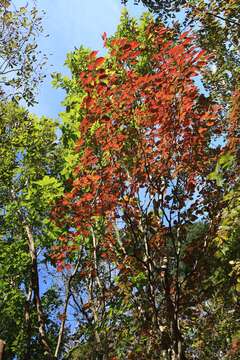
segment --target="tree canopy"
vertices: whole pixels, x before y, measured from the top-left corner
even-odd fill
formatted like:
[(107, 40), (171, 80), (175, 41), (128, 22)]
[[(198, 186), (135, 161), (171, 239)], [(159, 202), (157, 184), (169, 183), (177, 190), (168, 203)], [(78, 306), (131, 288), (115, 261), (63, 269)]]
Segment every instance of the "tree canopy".
[[(102, 57), (96, 51), (82, 46), (67, 55), (66, 63), (71, 75), (53, 74), (53, 86), (65, 89), (64, 109), (57, 120), (36, 116), (19, 104), (23, 100), (30, 105), (34, 103), (39, 77), (34, 72), (35, 64), (41, 73), (36, 45), (35, 29), (42, 31), (36, 8), (28, 15), (26, 7), (17, 10), (7, 1), (2, 1), (0, 13), (4, 40), (0, 52), (12, 79), (2, 72), (2, 96), (0, 103), (0, 337), (0, 360), (64, 359), (73, 360), (142, 359), (150, 360), (221, 359), (238, 360), (240, 353), (239, 302), (240, 282), (239, 239), (240, 228), (239, 179), (239, 141), (240, 97), (238, 81), (239, 63), (238, 44), (238, 3), (191, 1), (142, 1), (156, 16), (146, 12), (138, 22), (124, 10), (115, 33), (111, 36), (102, 35), (105, 51)], [(184, 12), (183, 22), (177, 18), (177, 11)], [(22, 53), (15, 51), (22, 40)], [(232, 29), (223, 25), (232, 20)], [(25, 35), (33, 30), (33, 37)]]

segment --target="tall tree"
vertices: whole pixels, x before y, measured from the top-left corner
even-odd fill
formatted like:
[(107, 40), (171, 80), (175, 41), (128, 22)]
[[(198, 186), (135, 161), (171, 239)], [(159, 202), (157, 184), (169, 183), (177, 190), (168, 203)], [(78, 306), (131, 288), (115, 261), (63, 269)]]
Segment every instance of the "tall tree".
[[(56, 253), (53, 257), (61, 269), (70, 264), (77, 246), (82, 246), (81, 270), (79, 274), (84, 292), (84, 299), (76, 299), (81, 313), (85, 316), (89, 337), (83, 335), (78, 339), (83, 343), (82, 352), (86, 351), (85, 359), (95, 355), (101, 357), (138, 358), (140, 352), (144, 359), (157, 358), (185, 359), (195, 352), (188, 343), (191, 336), (192, 317), (202, 314), (200, 305), (204, 300), (201, 284), (208, 274), (208, 269), (211, 264), (211, 251), (208, 247), (208, 238), (215, 229), (213, 219), (218, 211), (217, 200), (221, 199), (221, 193), (207, 177), (215, 161), (218, 150), (211, 145), (212, 136), (221, 132), (221, 122), (217, 122), (219, 111), (198, 89), (193, 80), (206, 63), (203, 53), (192, 45), (193, 39), (185, 33), (173, 42), (173, 32), (155, 24), (147, 15), (139, 27), (125, 15), (116, 35), (109, 39), (103, 36), (109, 54), (104, 57), (97, 57), (96, 53), (81, 49), (72, 54), (70, 61), (73, 72), (73, 80), (58, 78), (65, 88), (69, 89), (66, 102), (69, 107), (66, 115), (68, 119), (75, 113), (80, 123), (75, 158), (76, 166), (69, 178), (69, 188), (52, 213), (56, 223), (62, 230), (61, 243), (55, 247)], [(96, 344), (94, 354), (89, 354), (86, 339)], [(189, 232), (191, 226), (198, 227), (190, 237)], [(204, 223), (196, 224), (198, 217)]]
[(1, 225), (0, 236), (1, 248), (0, 252), (1, 296), (0, 337), (6, 341), (6, 359), (13, 359), (16, 355), (19, 359), (50, 358), (58, 328), (50, 309), (57, 311), (60, 300), (56, 298), (56, 291), (47, 283), (44, 291), (40, 270), (44, 257), (44, 249), (50, 247), (49, 240), (54, 236), (47, 224), (48, 215), (55, 197), (61, 194), (61, 185), (55, 177), (58, 171), (59, 151), (56, 141), (56, 123), (46, 118), (39, 119), (31, 115), (25, 110), (18, 107), (13, 103), (0, 103), (0, 136), (1, 144), (0, 157), (1, 161), (0, 170), (0, 197), (1, 201), (0, 219)]

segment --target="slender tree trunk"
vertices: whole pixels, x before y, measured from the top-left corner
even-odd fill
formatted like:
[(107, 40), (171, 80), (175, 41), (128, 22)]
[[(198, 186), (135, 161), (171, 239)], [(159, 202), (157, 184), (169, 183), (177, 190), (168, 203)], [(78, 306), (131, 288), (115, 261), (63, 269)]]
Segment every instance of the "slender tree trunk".
[(4, 342), (1, 338), (0, 340), (0, 360), (4, 360), (4, 349), (6, 344), (5, 341)]
[[(94, 298), (93, 291), (94, 288), (98, 288), (94, 285), (97, 284), (100, 291), (102, 290), (102, 287), (98, 273), (97, 252), (97, 242), (93, 228), (91, 228), (93, 245), (93, 257), (94, 269), (95, 273), (93, 277), (91, 274), (90, 287), (91, 301), (93, 304), (92, 306), (93, 314), (95, 325), (99, 324), (99, 315), (98, 317), (99, 312), (98, 308), (100, 308), (101, 304), (99, 303), (97, 298)], [(100, 350), (101, 348), (101, 341), (99, 333), (95, 327), (95, 337), (97, 349)]]
[(67, 310), (70, 298), (70, 292), (69, 283), (66, 288), (66, 296), (65, 301), (64, 308), (62, 316), (61, 324), (59, 332), (58, 337), (57, 345), (55, 351), (54, 356), (57, 360), (60, 350), (64, 333), (65, 327), (66, 318), (67, 314)]
[(26, 352), (24, 356), (24, 360), (30, 360), (31, 358), (31, 347), (30, 349), (31, 343), (31, 333), (30, 314), (30, 303), (32, 295), (32, 286), (31, 281), (30, 279), (30, 284), (26, 301), (25, 306), (24, 315), (25, 325), (25, 329), (27, 337), (26, 346)]
[(41, 342), (46, 353), (49, 359), (53, 358), (50, 346), (49, 345), (45, 329), (45, 319), (44, 314), (42, 308), (40, 293), (39, 288), (39, 278), (37, 262), (37, 257), (36, 252), (35, 245), (32, 232), (30, 227), (25, 221), (24, 226), (27, 235), (29, 251), (31, 258), (31, 279), (32, 287), (34, 294), (34, 300), (36, 307), (38, 322), (39, 326), (38, 328), (41, 340)]
[(182, 338), (180, 330), (179, 325), (178, 317), (176, 313), (174, 313), (174, 316), (172, 324), (172, 328), (173, 342), (173, 351), (174, 349), (173, 356), (173, 360), (185, 360), (186, 358), (184, 352)]
[(178, 306), (178, 305), (174, 303), (171, 297), (170, 286), (170, 282), (169, 277), (168, 270), (166, 267), (165, 274), (165, 292), (167, 308), (167, 313), (169, 324), (170, 336), (171, 340), (171, 344), (169, 344), (171, 348), (171, 360), (186, 360), (181, 332), (179, 325)]
[[(34, 239), (31, 227), (28, 222), (24, 214), (18, 208), (17, 212), (19, 216), (19, 219), (22, 223), (27, 236), (28, 247), (31, 260), (31, 277), (30, 279), (32, 291), (34, 295), (34, 302), (36, 307), (38, 323), (38, 330), (43, 348), (46, 356), (50, 360), (54, 358), (48, 341), (45, 329), (45, 318), (43, 313), (41, 300), (39, 286), (39, 277), (37, 260), (37, 256), (35, 246)], [(15, 192), (11, 190), (12, 197), (15, 202), (17, 199)]]
[(72, 274), (69, 278), (66, 285), (66, 290), (64, 307), (63, 311), (61, 324), (58, 336), (57, 344), (54, 355), (54, 358), (57, 359), (59, 355), (61, 347), (64, 334), (65, 326), (66, 319), (69, 302), (71, 295), (71, 284), (78, 270), (80, 264), (81, 254), (82, 253), (80, 253), (74, 270)]

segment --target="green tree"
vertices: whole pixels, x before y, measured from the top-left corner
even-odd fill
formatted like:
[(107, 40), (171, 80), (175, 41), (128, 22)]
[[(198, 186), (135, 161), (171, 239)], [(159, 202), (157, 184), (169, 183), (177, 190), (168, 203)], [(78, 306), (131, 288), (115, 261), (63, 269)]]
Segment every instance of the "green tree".
[(21, 359), (45, 358), (49, 358), (56, 339), (58, 328), (51, 311), (56, 311), (61, 301), (57, 298), (56, 291), (47, 284), (44, 291), (40, 289), (42, 279), (40, 273), (41, 264), (44, 259), (44, 253), (51, 245), (51, 240), (54, 234), (49, 227), (48, 222), (49, 212), (54, 199), (61, 194), (62, 190), (61, 184), (57, 178), (59, 159), (59, 148), (56, 137), (56, 123), (50, 119), (44, 118), (39, 119), (11, 102), (6, 104), (1, 102), (0, 109), (0, 138), (1, 144), (0, 157), (1, 161), (0, 170), (0, 196), (1, 200), (0, 219), (1, 223), (0, 238), (1, 245), (0, 256), (1, 311), (0, 332), (0, 337), (6, 341), (6, 359), (12, 359), (16, 356)]
[(35, 104), (35, 93), (38, 85), (44, 77), (42, 69), (46, 61), (46, 56), (42, 54), (40, 50), (38, 50), (37, 39), (44, 32), (41, 23), (42, 19), (36, 7), (28, 5), (20, 7), (16, 7), (12, 1), (2, 0), (0, 2), (0, 93), (1, 99), (18, 101), (23, 98), (29, 106)]
[(206, 341), (213, 342), (208, 347), (217, 347), (226, 353), (226, 358), (238, 358), (240, 351), (240, 331), (238, 322), (239, 304), (238, 299), (240, 291), (240, 260), (239, 256), (240, 252), (239, 241), (240, 225), (239, 178), (240, 171), (239, 164), (239, 135), (240, 113), (239, 91), (236, 91), (233, 95), (230, 115), (228, 119), (229, 128), (226, 146), (222, 155), (219, 159), (216, 167), (210, 178), (215, 181), (224, 195), (221, 204), (221, 209), (219, 213), (218, 220), (219, 225), (214, 240), (215, 256), (217, 263), (215, 270), (209, 280), (210, 287), (214, 287), (213, 308), (205, 320), (212, 324), (215, 331), (215, 335), (212, 339), (199, 335), (204, 348)]

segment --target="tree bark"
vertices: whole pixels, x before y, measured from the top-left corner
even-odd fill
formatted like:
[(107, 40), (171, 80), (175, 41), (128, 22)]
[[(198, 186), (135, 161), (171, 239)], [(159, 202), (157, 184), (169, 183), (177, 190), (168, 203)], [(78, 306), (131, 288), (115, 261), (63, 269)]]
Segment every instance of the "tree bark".
[(168, 271), (168, 268), (166, 268), (165, 273), (165, 292), (167, 309), (167, 313), (169, 324), (171, 343), (169, 344), (171, 349), (171, 360), (186, 360), (184, 349), (183, 341), (180, 328), (179, 326), (178, 309), (178, 304), (175, 304), (171, 298), (170, 283)]
[(80, 254), (77, 261), (75, 268), (71, 276), (70, 276), (66, 285), (66, 290), (64, 307), (62, 317), (61, 324), (58, 336), (57, 344), (54, 355), (55, 359), (57, 359), (58, 358), (62, 343), (63, 335), (64, 335), (65, 325), (67, 313), (69, 302), (71, 295), (71, 283), (75, 276), (78, 270), (80, 264), (81, 254)]
[[(47, 358), (50, 360), (54, 359), (47, 337), (45, 329), (45, 318), (43, 313), (41, 300), (39, 286), (39, 275), (38, 270), (37, 257), (32, 229), (28, 222), (26, 217), (19, 208), (17, 211), (19, 218), (20, 222), (21, 222), (26, 233), (29, 253), (31, 260), (31, 272), (30, 276), (31, 290), (34, 296), (34, 302), (36, 307), (38, 323), (38, 330), (45, 355), (47, 355)], [(16, 195), (12, 188), (11, 194), (14, 201), (18, 201)]]
[(37, 262), (37, 258), (34, 240), (31, 228), (30, 227), (25, 221), (24, 223), (24, 227), (27, 235), (29, 251), (31, 259), (31, 279), (32, 287), (34, 294), (34, 301), (36, 308), (39, 327), (38, 328), (41, 341), (43, 347), (49, 359), (53, 358), (50, 346), (49, 345), (45, 329), (45, 322), (44, 313), (43, 313), (41, 300), (39, 288), (39, 278)]
[(24, 312), (25, 328), (27, 338), (26, 343), (26, 351), (24, 356), (24, 360), (30, 360), (31, 358), (31, 332), (30, 313), (30, 305), (32, 294), (32, 285), (31, 280), (30, 278), (30, 283), (28, 291), (27, 299), (26, 300)]
[(4, 354), (4, 349), (6, 344), (4, 340), (0, 339), (0, 360), (4, 360), (4, 356), (3, 358)]

